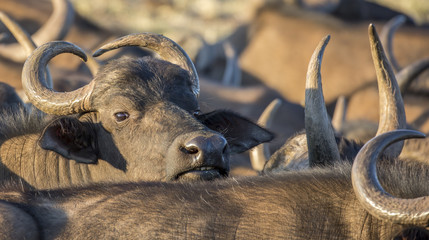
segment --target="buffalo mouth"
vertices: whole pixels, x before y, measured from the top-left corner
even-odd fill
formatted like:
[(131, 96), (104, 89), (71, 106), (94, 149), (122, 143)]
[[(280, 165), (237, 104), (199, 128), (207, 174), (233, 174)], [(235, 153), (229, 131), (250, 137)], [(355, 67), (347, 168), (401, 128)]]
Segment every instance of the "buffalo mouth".
[(214, 167), (206, 166), (208, 167), (197, 167), (180, 173), (176, 176), (176, 180), (181, 181), (194, 181), (199, 180), (208, 181), (220, 178), (223, 178), (228, 176), (228, 170), (222, 168)]

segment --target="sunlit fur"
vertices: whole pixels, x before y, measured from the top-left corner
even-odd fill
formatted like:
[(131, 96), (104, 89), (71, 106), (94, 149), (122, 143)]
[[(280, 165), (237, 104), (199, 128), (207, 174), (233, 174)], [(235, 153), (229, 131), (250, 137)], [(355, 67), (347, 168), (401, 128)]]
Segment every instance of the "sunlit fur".
[[(221, 115), (233, 122), (238, 120), (238, 124), (217, 124), (224, 127), (217, 131), (212, 130), (213, 126), (206, 126), (193, 115), (199, 109), (196, 97), (193, 93), (189, 73), (177, 65), (151, 57), (135, 58), (124, 57), (109, 62), (100, 69), (94, 80), (94, 91), (90, 98), (95, 110), (72, 116), (46, 116), (37, 110), (29, 113), (22, 109), (16, 109), (4, 114), (0, 123), (0, 135), (3, 139), (0, 146), (0, 180), (16, 179), (26, 186), (43, 189), (72, 186), (98, 182), (139, 181), (175, 181), (181, 173), (201, 167), (211, 167), (219, 169), (219, 176), (227, 176), (229, 169), (229, 154), (233, 153), (234, 146), (246, 146), (239, 148), (241, 152), (262, 142), (272, 140), (272, 134), (253, 123), (233, 113), (219, 112), (213, 115)], [(228, 137), (229, 151), (218, 150), (220, 157), (204, 158), (195, 161), (192, 155), (184, 153), (181, 149), (187, 142), (199, 136), (208, 138), (214, 136), (220, 139), (224, 139), (225, 132), (236, 134)], [(119, 112), (126, 112), (130, 117), (118, 122), (114, 115)]]
[[(233, 238), (254, 239), (258, 238), (283, 239), (391, 239), (398, 234), (407, 234), (407, 232), (424, 231), (421, 226), (400, 225), (374, 218), (361, 207), (354, 194), (350, 178), (350, 162), (345, 161), (336, 163), (332, 166), (280, 173), (275, 175), (222, 180), (211, 182), (182, 184), (162, 183), (138, 183), (104, 184), (81, 188), (32, 192), (19, 190), (20, 187), (7, 186), (0, 190), (0, 198), (6, 201), (15, 208), (30, 214), (37, 223), (39, 234), (46, 238), (143, 238)], [(429, 167), (420, 163), (399, 161), (395, 159), (384, 159), (378, 165), (378, 172), (381, 183), (385, 190), (395, 196), (404, 198), (417, 197), (429, 194)], [(31, 223), (25, 222), (21, 224), (30, 224), (27, 229), (32, 229)]]

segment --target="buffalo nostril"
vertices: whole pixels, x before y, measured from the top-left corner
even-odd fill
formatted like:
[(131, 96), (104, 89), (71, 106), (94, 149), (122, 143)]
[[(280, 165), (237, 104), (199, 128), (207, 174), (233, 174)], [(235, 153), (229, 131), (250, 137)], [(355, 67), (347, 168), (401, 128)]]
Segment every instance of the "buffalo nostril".
[(198, 155), (211, 155), (216, 154), (214, 155), (223, 154), (227, 151), (227, 143), (225, 139), (223, 137), (215, 135), (215, 136), (206, 137), (202, 136), (198, 136), (193, 138), (187, 142), (182, 146), (181, 151), (187, 154)]
[(181, 151), (187, 154), (196, 154), (200, 151), (199, 150), (198, 146), (192, 145), (185, 145), (187, 146), (181, 147)]

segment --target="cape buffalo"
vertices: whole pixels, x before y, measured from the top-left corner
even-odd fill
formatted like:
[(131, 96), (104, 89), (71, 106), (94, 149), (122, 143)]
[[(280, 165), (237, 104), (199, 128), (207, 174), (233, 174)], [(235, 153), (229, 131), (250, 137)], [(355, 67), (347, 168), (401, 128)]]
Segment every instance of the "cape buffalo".
[[(4, 186), (0, 192), (0, 219), (3, 223), (1, 233), (5, 236), (13, 238), (59, 239), (64, 238), (116, 238), (145, 239), (178, 238), (308, 239), (391, 239), (397, 237), (419, 237), (423, 239), (428, 237), (429, 207), (429, 173), (427, 163), (404, 161), (397, 157), (403, 145), (388, 146), (398, 141), (409, 138), (423, 138), (423, 134), (410, 130), (396, 130), (378, 135), (361, 148), (352, 163), (334, 157), (340, 156), (339, 150), (334, 143), (331, 148), (321, 144), (314, 146), (318, 158), (334, 156), (333, 159), (318, 159), (318, 162), (333, 163), (329, 165), (320, 164), (299, 172), (293, 171), (263, 176), (195, 183), (139, 183), (101, 184), (89, 187), (42, 191), (17, 190), (16, 186)], [(323, 50), (327, 43), (327, 37), (318, 45), (309, 67), (319, 66)], [(379, 44), (375, 44), (376, 52), (380, 52)], [(370, 25), (370, 33), (376, 30)]]
[(3, 236), (14, 239), (89, 239), (119, 238), (130, 239), (179, 239), (192, 238), (205, 239), (209, 238), (226, 239), (397, 239), (393, 237), (421, 237), (412, 239), (428, 239), (429, 205), (429, 173), (427, 164), (400, 161), (396, 158), (380, 158), (375, 172), (375, 163), (385, 148), (394, 141), (410, 137), (423, 137), (424, 135), (411, 130), (395, 130), (378, 136), (361, 149), (355, 160), (352, 168), (349, 162), (344, 161), (333, 167), (313, 168), (298, 172), (285, 172), (271, 176), (262, 176), (187, 184), (161, 183), (130, 183), (101, 185), (84, 188), (43, 191), (21, 191), (14, 188), (2, 187), (0, 194), (0, 221), (2, 225), (0, 232)]
[(0, 132), (2, 136), (0, 150), (1, 158), (0, 179), (18, 178), (25, 184), (39, 189), (75, 185), (91, 182), (108, 181), (133, 181), (137, 180), (158, 181), (188, 180), (201, 179), (208, 180), (229, 175), (229, 154), (245, 151), (262, 142), (271, 140), (274, 135), (246, 119), (228, 111), (216, 111), (200, 115), (197, 99), (199, 91), (199, 80), (193, 64), (183, 49), (170, 39), (157, 34), (145, 33), (126, 36), (104, 46), (94, 55), (98, 56), (113, 49), (125, 46), (140, 46), (154, 50), (163, 60), (151, 57), (137, 58), (123, 58), (111, 61), (101, 68), (93, 80), (88, 85), (71, 92), (55, 92), (46, 86), (45, 72), (46, 66), (50, 59), (61, 53), (70, 52), (85, 59), (85, 53), (75, 45), (65, 42), (50, 42), (39, 47), (30, 56), (24, 65), (22, 76), (24, 89), (31, 103), (45, 113), (60, 116), (49, 122), (39, 115), (13, 114), (2, 118)]
[[(326, 110), (322, 88), (321, 75), (321, 63), (325, 47), (330, 37), (324, 39), (313, 54), (308, 68), (306, 86), (305, 123), (305, 132), (301, 132), (287, 140), (283, 147), (274, 153), (264, 167), (264, 172), (291, 170), (296, 170), (321, 165), (329, 165), (333, 162), (325, 162), (326, 158), (332, 161), (340, 159), (344, 159), (353, 160), (358, 151), (362, 145), (362, 142), (350, 140), (341, 136), (335, 136), (329, 117)], [(381, 43), (374, 26), (370, 24), (369, 31), (370, 45), (374, 64), (377, 75), (377, 81), (379, 86), (380, 102), (380, 119), (377, 134), (407, 127), (404, 106), (399, 88), (390, 65), (386, 57)], [(320, 153), (318, 145), (324, 145), (326, 149), (333, 149), (331, 153), (325, 150)], [(397, 157), (400, 151), (399, 148), (388, 151), (394, 156)], [(264, 159), (254, 161), (267, 162)], [(334, 149), (341, 149), (338, 153)], [(256, 149), (262, 149), (262, 145)], [(256, 154), (259, 156), (265, 156), (262, 154)], [(320, 155), (322, 154), (328, 154), (328, 156)]]

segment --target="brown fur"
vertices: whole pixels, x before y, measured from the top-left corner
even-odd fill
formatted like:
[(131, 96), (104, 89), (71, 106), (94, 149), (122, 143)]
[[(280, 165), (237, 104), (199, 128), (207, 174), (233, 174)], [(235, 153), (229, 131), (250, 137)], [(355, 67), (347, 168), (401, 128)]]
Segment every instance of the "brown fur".
[[(268, 141), (273, 138), (272, 134), (246, 119), (231, 112), (218, 111), (198, 116), (193, 114), (199, 109), (196, 97), (192, 91), (188, 73), (177, 65), (149, 57), (135, 59), (124, 58), (110, 62), (104, 66), (94, 80), (96, 85), (91, 99), (94, 106), (94, 111), (83, 113), (77, 116), (59, 117), (53, 120), (36, 118), (34, 129), (27, 127), (28, 114), (17, 112), (18, 118), (13, 115), (3, 122), (0, 131), (3, 137), (0, 147), (1, 164), (0, 169), (0, 180), (16, 179), (25, 185), (40, 189), (80, 185), (92, 182), (121, 181), (172, 181), (184, 179), (194, 174), (196, 179), (210, 180), (214, 178), (227, 176), (229, 171), (229, 154), (242, 152), (260, 143), (259, 140)], [(201, 159), (182, 150), (187, 143), (198, 137), (205, 139), (215, 138), (229, 145), (208, 149), (198, 148), (202, 155)], [(117, 121), (115, 114), (119, 112), (126, 112), (130, 117), (122, 121)], [(211, 172), (199, 168), (214, 168)], [(16, 120), (22, 120), (21, 124), (15, 124)]]
[[(83, 238), (142, 238), (146, 239), (185, 238), (235, 238), (254, 239), (259, 238), (286, 239), (391, 239), (401, 231), (421, 226), (411, 226), (396, 224), (374, 218), (360, 206), (354, 195), (350, 181), (350, 164), (345, 162), (333, 167), (308, 169), (300, 172), (291, 172), (270, 176), (224, 180), (214, 182), (185, 184), (149, 183), (131, 183), (111, 185), (101, 185), (85, 188), (35, 192), (21, 191), (8, 187), (1, 191), (0, 198), (32, 216), (39, 226), (40, 236), (44, 239)], [(427, 165), (394, 161), (382, 161), (378, 169), (383, 187), (391, 194), (400, 197), (416, 197), (429, 194)], [(5, 212), (6, 217), (19, 217), (25, 213), (16, 213), (12, 216)], [(24, 222), (25, 226), (32, 227), (30, 223)]]

